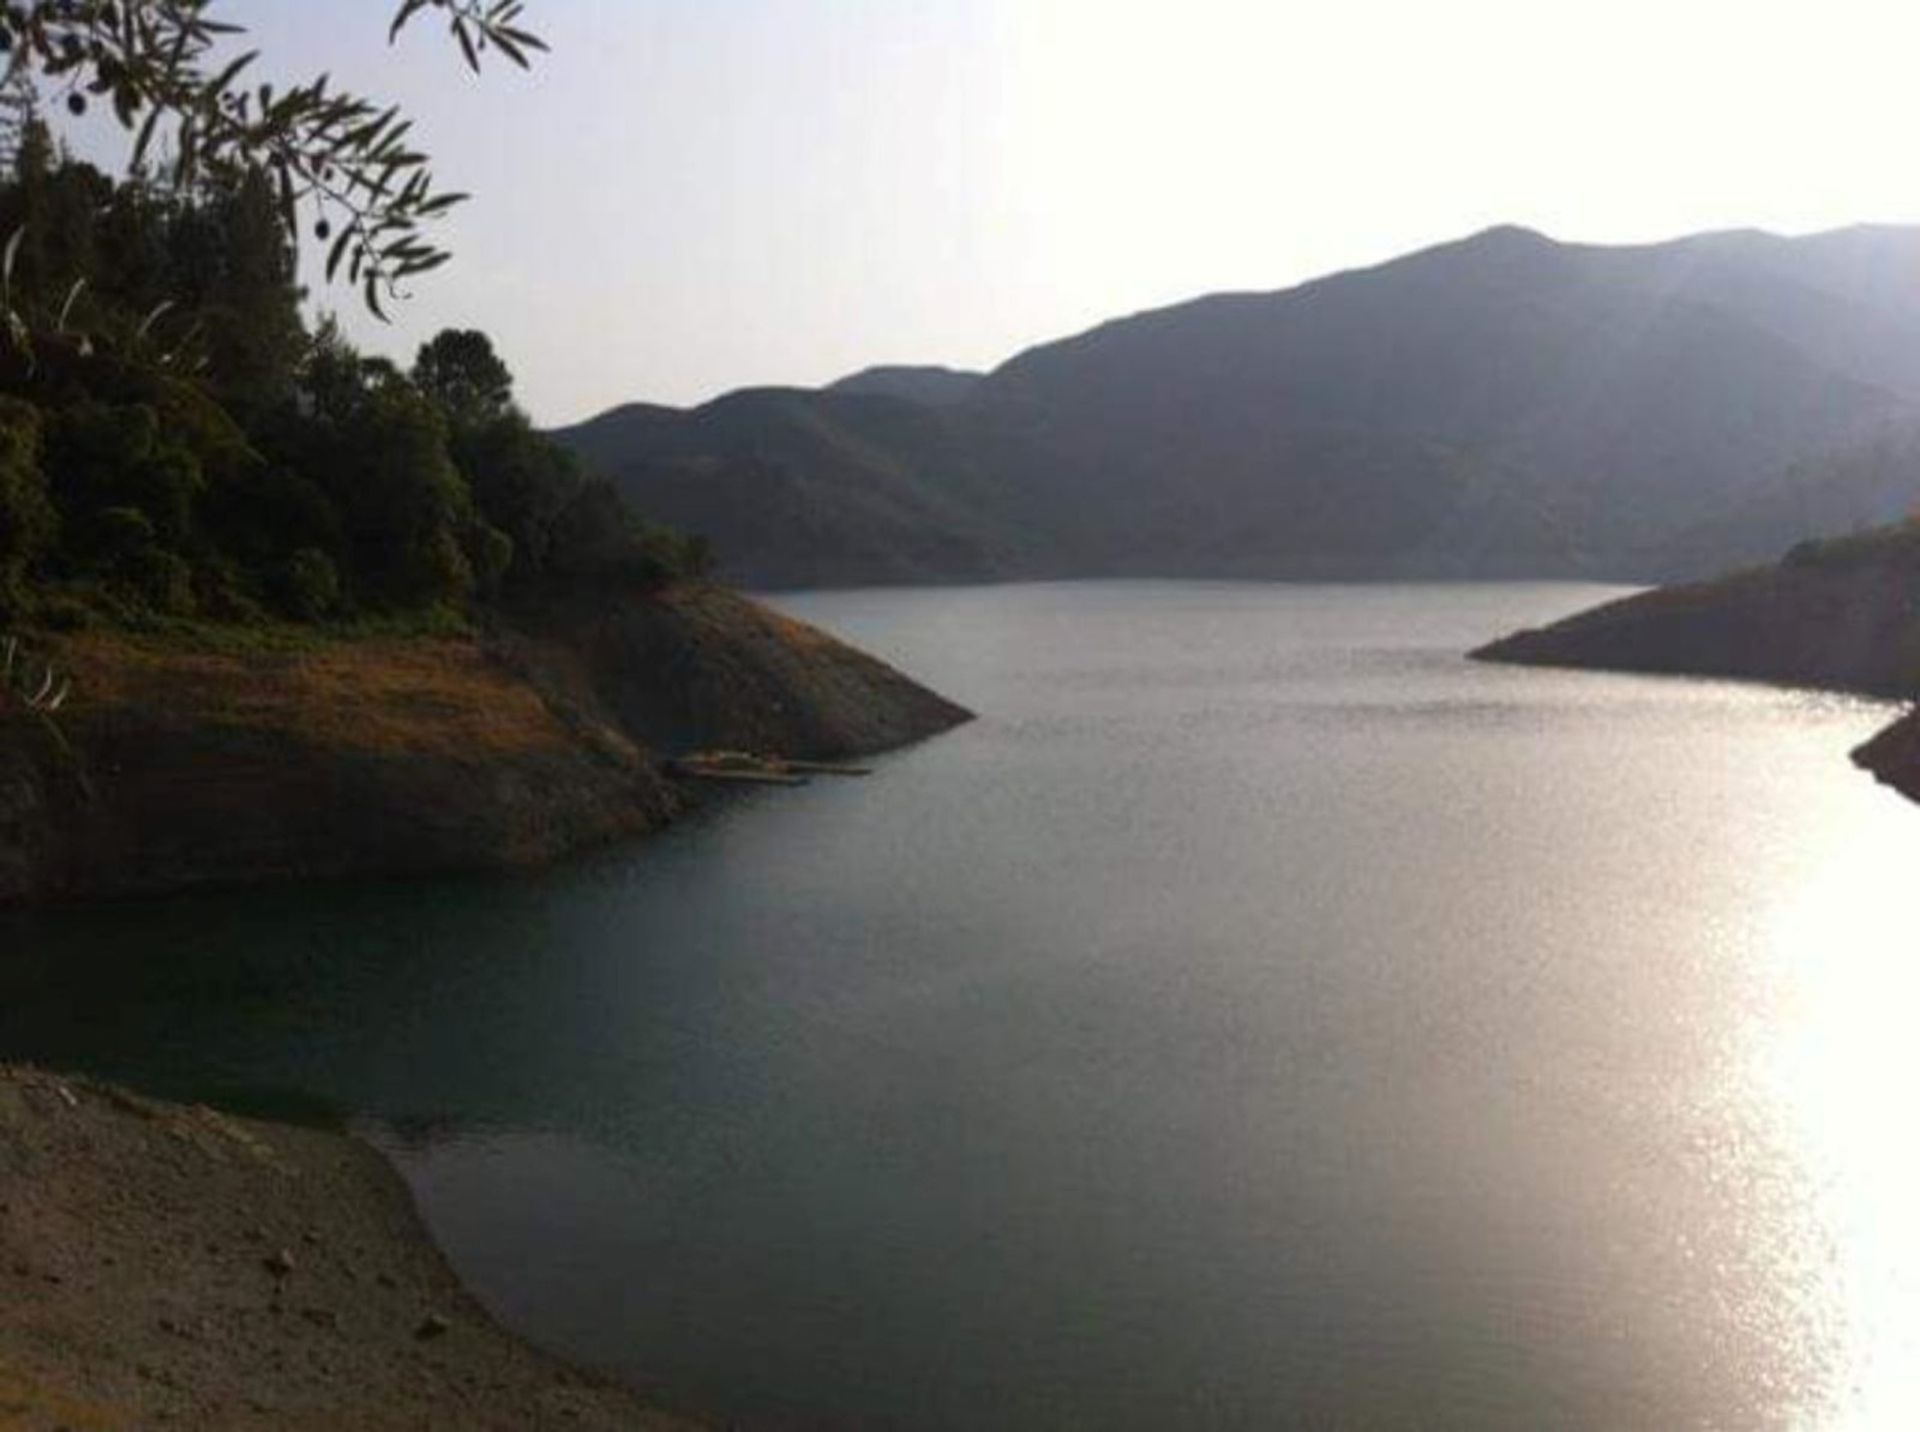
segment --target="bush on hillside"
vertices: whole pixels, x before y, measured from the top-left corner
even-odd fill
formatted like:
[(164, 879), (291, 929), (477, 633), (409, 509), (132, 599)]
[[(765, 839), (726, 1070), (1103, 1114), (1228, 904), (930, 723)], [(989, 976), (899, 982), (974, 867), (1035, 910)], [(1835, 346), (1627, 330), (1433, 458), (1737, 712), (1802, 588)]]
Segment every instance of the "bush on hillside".
[(26, 601), (26, 574), (58, 534), (59, 518), (48, 496), (40, 461), (40, 420), (38, 412), (27, 404), (8, 398), (0, 398), (0, 622), (14, 619)]

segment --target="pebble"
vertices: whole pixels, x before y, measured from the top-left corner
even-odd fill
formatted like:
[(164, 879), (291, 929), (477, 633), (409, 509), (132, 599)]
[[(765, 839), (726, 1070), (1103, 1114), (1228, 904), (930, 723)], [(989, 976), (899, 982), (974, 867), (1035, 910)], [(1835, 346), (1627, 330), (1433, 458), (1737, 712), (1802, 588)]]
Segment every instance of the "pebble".
[(282, 1249), (263, 1259), (263, 1266), (276, 1277), (283, 1278), (291, 1274), (297, 1264), (288, 1250)]
[(450, 1329), (451, 1323), (442, 1315), (434, 1311), (428, 1314), (416, 1328), (415, 1337), (421, 1340), (433, 1339), (443, 1335)]

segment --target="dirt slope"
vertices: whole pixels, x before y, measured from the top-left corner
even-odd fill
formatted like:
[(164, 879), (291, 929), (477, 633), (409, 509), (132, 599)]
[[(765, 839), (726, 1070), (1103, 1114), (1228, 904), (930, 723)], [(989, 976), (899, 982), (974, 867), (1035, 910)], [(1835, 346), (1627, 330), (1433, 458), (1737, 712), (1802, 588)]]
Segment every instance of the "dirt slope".
[(0, 1430), (98, 1432), (165, 1427), (301, 1432), (325, 1429), (676, 1429), (698, 1424), (646, 1408), (629, 1393), (567, 1366), (504, 1332), (465, 1294), (425, 1235), (402, 1183), (375, 1153), (344, 1135), (281, 1126), (141, 1098), (105, 1086), (0, 1065)]

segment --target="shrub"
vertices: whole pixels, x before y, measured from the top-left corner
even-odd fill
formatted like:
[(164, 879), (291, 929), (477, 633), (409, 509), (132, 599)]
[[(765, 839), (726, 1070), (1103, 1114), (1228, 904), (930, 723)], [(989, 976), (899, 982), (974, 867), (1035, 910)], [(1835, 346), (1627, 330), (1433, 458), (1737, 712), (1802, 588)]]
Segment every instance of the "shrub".
[(40, 463), (40, 419), (33, 407), (13, 399), (0, 398), (0, 615), (15, 612), (26, 603), (26, 575), (54, 539), (59, 529), (58, 515), (49, 500)]
[(204, 485), (200, 466), (193, 454), (162, 431), (157, 411), (147, 404), (114, 405), (88, 400), (51, 411), (46, 440), (46, 465), (55, 497), (70, 515), (81, 517), (113, 508), (133, 508), (145, 513), (159, 534), (171, 541), (181, 541), (191, 529), (194, 504)]
[(293, 552), (281, 566), (276, 585), (278, 602), (291, 615), (301, 620), (316, 621), (331, 615), (339, 605), (341, 594), (339, 573), (332, 559), (325, 553), (314, 547), (303, 547)]
[(97, 553), (109, 563), (119, 562), (154, 545), (157, 534), (153, 522), (141, 509), (131, 506), (112, 506), (96, 514), (92, 523), (93, 544)]
[(414, 544), (403, 589), (412, 595), (415, 605), (462, 604), (472, 596), (476, 584), (473, 569), (459, 543), (447, 527), (439, 526), (430, 530)]
[(153, 612), (173, 616), (190, 616), (197, 608), (191, 567), (180, 556), (164, 548), (150, 545), (128, 555), (116, 564), (115, 578), (132, 599)]
[(513, 563), (516, 549), (513, 539), (497, 528), (483, 521), (477, 521), (470, 527), (466, 549), (478, 589), (482, 596), (491, 597), (498, 594)]

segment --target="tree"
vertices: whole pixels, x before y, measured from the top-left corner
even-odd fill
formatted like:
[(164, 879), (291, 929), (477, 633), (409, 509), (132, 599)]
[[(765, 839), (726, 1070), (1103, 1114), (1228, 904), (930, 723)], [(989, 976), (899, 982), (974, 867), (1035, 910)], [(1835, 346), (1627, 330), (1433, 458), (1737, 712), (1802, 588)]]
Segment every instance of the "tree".
[(425, 395), (439, 405), (455, 431), (475, 427), (505, 415), (512, 405), (513, 383), (512, 373), (497, 355), (488, 336), (482, 331), (445, 329), (419, 349), (412, 372), (413, 382)]
[[(299, 306), (304, 293), (297, 280), (297, 253), (276, 220), (274, 195), (263, 171), (249, 169), (236, 180), (209, 182), (195, 200), (199, 224), (176, 226), (174, 262), (175, 288), (162, 296), (193, 312), (204, 329), (208, 380), (235, 414), (252, 413), (289, 395), (307, 340)], [(200, 242), (199, 261), (192, 285), (181, 283), (184, 244), (190, 234)]]
[[(184, 184), (208, 175), (236, 182), (250, 169), (271, 174), (280, 222), (289, 236), (298, 235), (302, 208), (312, 210), (314, 234), (328, 242), (327, 277), (344, 269), (376, 316), (405, 279), (437, 269), (449, 256), (422, 237), (421, 226), (466, 197), (437, 189), (425, 154), (409, 144), (410, 123), (394, 108), (333, 88), (327, 75), (282, 92), (241, 83), (259, 51), (249, 49), (214, 67), (245, 33), (245, 26), (216, 17), (221, 0), (29, 0), (0, 10), (0, 48), (12, 56), (10, 76), (39, 77), (55, 90), (70, 114), (84, 114), (94, 99), (104, 100), (135, 139), (134, 165), (141, 166), (157, 141), (171, 143), (174, 179)], [(544, 43), (517, 24), (522, 5), (515, 0), (399, 0), (389, 30), (390, 44), (413, 19), (428, 11), (443, 15), (467, 65), (479, 71), (484, 54), (495, 51), (523, 68)]]

